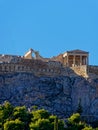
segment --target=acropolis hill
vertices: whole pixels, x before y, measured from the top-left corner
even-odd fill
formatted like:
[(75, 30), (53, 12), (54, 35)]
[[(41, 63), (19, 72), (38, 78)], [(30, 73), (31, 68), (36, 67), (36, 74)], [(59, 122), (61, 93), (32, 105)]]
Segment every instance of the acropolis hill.
[(0, 104), (4, 103), (6, 100), (12, 103), (13, 105), (18, 106), (26, 105), (29, 109), (30, 108), (34, 105), (38, 106), (38, 108), (44, 108), (53, 114), (57, 114), (59, 117), (63, 118), (67, 117), (73, 113), (76, 112), (80, 99), (81, 99), (81, 105), (83, 110), (82, 115), (84, 117), (91, 120), (98, 120), (98, 66), (93, 66), (89, 65), (89, 53), (85, 51), (79, 50), (78, 49), (70, 51), (66, 51), (66, 52), (58, 55), (51, 58), (44, 58), (40, 56), (39, 52), (32, 49), (30, 49), (24, 56), (2, 55), (0, 55)]
[(21, 72), (28, 72), (32, 73), (37, 76), (43, 76), (41, 75), (47, 76), (68, 75), (68, 76), (75, 75), (73, 76), (79, 75), (84, 77), (88, 77), (90, 73), (97, 75), (98, 73), (98, 66), (93, 66), (89, 65), (89, 54), (88, 52), (77, 49), (77, 50), (68, 51), (64, 52), (66, 53), (60, 54), (51, 58), (45, 58), (41, 56), (40, 56), (39, 52), (32, 49), (31, 49), (23, 56), (5, 55), (0, 55), (0, 73), (4, 73)]

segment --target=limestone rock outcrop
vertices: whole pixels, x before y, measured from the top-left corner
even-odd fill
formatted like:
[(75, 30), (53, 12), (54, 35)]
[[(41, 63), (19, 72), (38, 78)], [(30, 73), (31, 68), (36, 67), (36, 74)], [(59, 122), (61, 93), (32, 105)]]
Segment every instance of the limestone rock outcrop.
[(38, 77), (33, 75), (32, 73), (28, 73), (24, 72), (25, 73), (12, 73), (0, 74), (0, 101), (1, 105), (6, 100), (10, 102), (14, 105), (25, 105), (29, 108), (30, 108), (34, 105), (38, 106), (40, 108), (44, 108), (50, 111), (51, 113), (56, 114), (60, 117), (62, 117), (63, 118), (68, 116), (74, 112), (76, 112), (78, 106), (79, 100), (80, 98), (81, 100), (81, 105), (83, 109), (83, 115), (92, 115), (96, 117), (94, 118), (98, 118), (98, 79), (97, 77), (93, 79), (89, 77), (90, 78), (86, 78), (76, 75), (78, 76), (60, 76), (50, 77), (42, 76)]

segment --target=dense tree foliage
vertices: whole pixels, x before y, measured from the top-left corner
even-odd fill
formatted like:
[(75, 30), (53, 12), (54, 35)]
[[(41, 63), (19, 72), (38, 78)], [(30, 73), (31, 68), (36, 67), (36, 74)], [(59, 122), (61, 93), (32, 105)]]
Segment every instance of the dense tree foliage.
[(3, 130), (3, 126), (6, 121), (11, 119), (12, 117), (14, 107), (8, 102), (6, 102), (2, 105), (0, 105), (0, 126)]
[(71, 117), (68, 118), (67, 127), (68, 125), (68, 130), (81, 130), (86, 127), (86, 125), (83, 121), (82, 123), (80, 119), (80, 114), (78, 113), (73, 114)]
[(52, 115), (47, 111), (43, 109), (38, 110), (37, 107), (34, 106), (32, 111), (28, 111), (26, 107), (24, 106), (20, 106), (14, 107), (8, 102), (6, 102), (2, 105), (0, 105), (0, 130), (54, 130), (54, 126), (57, 125), (57, 129), (55, 130), (64, 130), (64, 122), (59, 119), (58, 118), (58, 122), (59, 123), (55, 124), (55, 121), (57, 117), (53, 115)]
[[(65, 122), (57, 117), (56, 115), (52, 115), (47, 111), (43, 109), (36, 109), (38, 108), (34, 106), (32, 110), (33, 111), (28, 111), (26, 107), (24, 106), (19, 106), (15, 107), (10, 104), (9, 102), (5, 102), (4, 104), (0, 105), (0, 130), (97, 130), (98, 128), (93, 128), (85, 123), (86, 122), (81, 121), (81, 117), (80, 113), (76, 113), (71, 116), (67, 119), (67, 122)], [(79, 112), (81, 112), (80, 110)]]
[(4, 124), (4, 130), (24, 130), (25, 128), (25, 126), (23, 122), (18, 119), (14, 120), (6, 121)]

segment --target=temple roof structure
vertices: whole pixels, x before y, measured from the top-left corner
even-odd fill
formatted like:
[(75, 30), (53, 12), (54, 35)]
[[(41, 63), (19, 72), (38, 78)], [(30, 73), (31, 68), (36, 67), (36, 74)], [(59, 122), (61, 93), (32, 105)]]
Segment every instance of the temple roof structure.
[(72, 53), (81, 54), (84, 53), (82, 54), (86, 54), (90, 53), (82, 50), (77, 49), (75, 50), (67, 51), (64, 53)]

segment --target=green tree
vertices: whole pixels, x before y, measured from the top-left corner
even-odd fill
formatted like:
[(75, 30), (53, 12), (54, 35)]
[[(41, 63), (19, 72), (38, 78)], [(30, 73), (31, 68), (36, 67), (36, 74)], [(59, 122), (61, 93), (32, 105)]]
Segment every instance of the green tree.
[(67, 130), (83, 130), (81, 129), (85, 128), (86, 124), (83, 122), (81, 122), (80, 118), (80, 114), (78, 113), (73, 114), (71, 117), (68, 118), (67, 126)]
[(35, 121), (39, 119), (43, 119), (41, 118), (45, 119), (49, 118), (49, 114), (50, 116), (49, 112), (43, 109), (39, 109), (41, 110), (36, 110), (32, 111), (33, 117), (32, 121), (34, 122)]
[(12, 117), (14, 107), (8, 102), (6, 100), (6, 103), (5, 101), (3, 105), (0, 105), (0, 127), (2, 128), (4, 123), (7, 122), (5, 121), (9, 119), (9, 121)]
[[(54, 126), (56, 126), (56, 130), (64, 130), (64, 122), (57, 118), (57, 116), (52, 115), (51, 116), (49, 112), (43, 109), (39, 109), (41, 110), (36, 110), (32, 111), (33, 116), (32, 117), (32, 121), (29, 126), (30, 126), (30, 130), (54, 130)], [(56, 119), (57, 122), (55, 122)]]
[(4, 124), (4, 130), (24, 130), (25, 126), (24, 128), (24, 123), (18, 119), (14, 120), (6, 121)]
[(58, 130), (58, 118), (56, 117), (54, 121), (54, 130)]
[(31, 122), (31, 118), (32, 116), (27, 110), (25, 106), (18, 106), (14, 108), (13, 115), (13, 119), (16, 120), (14, 119), (19, 119), (21, 121), (25, 124), (25, 129), (28, 130), (30, 128), (28, 127), (30, 122)]
[[(94, 130), (91, 126), (86, 126), (86, 127), (81, 130)], [(98, 129), (94, 129), (96, 130)]]
[(64, 130), (64, 121), (59, 119), (58, 118), (58, 117), (54, 115), (50, 115), (49, 118), (49, 119), (51, 126), (51, 130), (57, 129), (60, 130)]
[(38, 108), (39, 107), (35, 105), (33, 106), (32, 107), (33, 111), (36, 111)]
[(49, 120), (50, 119), (38, 119), (35, 123), (31, 123), (30, 126), (30, 130), (51, 130), (51, 126)]

